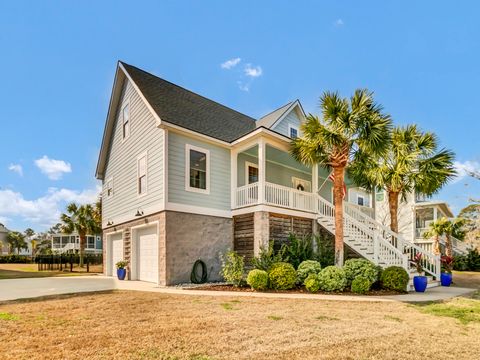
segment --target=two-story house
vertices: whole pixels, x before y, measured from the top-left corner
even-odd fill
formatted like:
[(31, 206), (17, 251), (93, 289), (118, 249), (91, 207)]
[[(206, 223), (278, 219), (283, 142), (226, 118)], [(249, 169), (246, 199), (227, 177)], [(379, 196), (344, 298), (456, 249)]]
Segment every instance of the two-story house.
[[(189, 281), (193, 264), (198, 258), (206, 262), (210, 280), (219, 278), (220, 263), (219, 254), (231, 248), (248, 257), (255, 256), (269, 240), (282, 241), (291, 233), (310, 234), (320, 225), (334, 234), (332, 187), (328, 170), (317, 166), (307, 167), (295, 161), (288, 152), (291, 138), (301, 135), (301, 125), (305, 120), (305, 113), (299, 101), (293, 101), (257, 120), (123, 62), (118, 62), (96, 174), (103, 184), (103, 230), (105, 273), (113, 276), (116, 262), (124, 259), (129, 261), (129, 278), (167, 285)], [(345, 244), (359, 254), (383, 266), (396, 265), (408, 267), (407, 252), (413, 253), (421, 248), (391, 232), (375, 218), (375, 197), (347, 180), (345, 216)], [(428, 269), (433, 276), (439, 273), (439, 260), (431, 253)]]

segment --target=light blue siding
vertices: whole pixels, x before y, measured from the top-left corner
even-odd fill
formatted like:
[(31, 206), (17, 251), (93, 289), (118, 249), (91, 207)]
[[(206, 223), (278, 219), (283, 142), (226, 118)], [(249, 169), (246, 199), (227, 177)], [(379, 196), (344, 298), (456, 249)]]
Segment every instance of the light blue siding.
[[(189, 137), (172, 132), (169, 132), (168, 137), (168, 202), (224, 210), (231, 210), (230, 173), (230, 150), (208, 143), (193, 139)], [(185, 186), (186, 166), (185, 162), (186, 144), (188, 144), (208, 150), (210, 153), (210, 189), (209, 194), (186, 191)]]
[[(103, 220), (112, 220), (119, 216), (124, 217), (133, 217), (138, 208), (147, 208), (161, 204), (163, 197), (162, 189), (163, 183), (163, 171), (162, 167), (163, 153), (163, 130), (156, 127), (156, 120), (135, 89), (129, 82), (125, 80), (114, 126), (112, 140), (111, 140), (103, 184)], [(140, 198), (137, 193), (137, 156), (147, 151), (147, 183), (148, 193)], [(130, 121), (130, 136), (124, 140), (122, 129), (122, 108), (129, 103)], [(107, 196), (106, 182), (113, 178), (113, 196)]]
[(272, 130), (287, 136), (290, 136), (289, 131), (289, 125), (291, 125), (297, 128), (298, 129), (300, 129), (301, 122), (295, 109), (294, 109), (284, 118), (279, 122), (272, 127)]

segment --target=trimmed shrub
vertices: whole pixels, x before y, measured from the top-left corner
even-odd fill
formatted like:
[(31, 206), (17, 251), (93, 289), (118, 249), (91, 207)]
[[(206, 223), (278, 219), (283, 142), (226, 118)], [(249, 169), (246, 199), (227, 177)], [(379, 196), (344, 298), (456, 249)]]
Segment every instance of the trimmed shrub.
[(372, 284), (369, 279), (363, 276), (358, 276), (352, 281), (351, 286), (352, 293), (353, 292), (359, 294), (364, 294), (370, 290)]
[(277, 290), (286, 290), (291, 289), (295, 287), (296, 281), (296, 272), (294, 268), (291, 264), (283, 262), (279, 262), (272, 265), (270, 270), (268, 274), (269, 275), (270, 285), (271, 288)]
[(305, 287), (309, 292), (314, 293), (318, 292), (320, 288), (320, 281), (318, 277), (318, 274), (312, 273), (305, 279), (304, 283)]
[(320, 271), (318, 277), (320, 284), (320, 289), (324, 291), (342, 291), (347, 285), (347, 281), (345, 271), (341, 268), (334, 266), (329, 266)]
[(235, 286), (240, 286), (244, 284), (244, 272), (245, 274), (244, 265), (244, 257), (239, 255), (234, 251), (228, 251), (225, 255), (221, 257), (222, 265), (221, 275), (222, 275), (226, 282)]
[(265, 270), (254, 269), (249, 272), (247, 276), (247, 284), (252, 288), (255, 290), (264, 290), (268, 288), (268, 274)]
[(261, 246), (259, 256), (251, 259), (251, 266), (255, 269), (263, 270), (267, 272), (269, 271), (271, 267), (274, 263), (281, 262), (285, 260), (285, 254), (284, 256), (285, 248), (280, 249), (277, 253), (274, 249), (274, 241), (269, 241), (268, 247)]
[(0, 263), (31, 263), (32, 261), (32, 257), (28, 256), (11, 254), (12, 255), (6, 255), (0, 256)]
[(347, 285), (350, 286), (353, 280), (359, 276), (361, 276), (369, 280), (370, 284), (372, 284), (378, 280), (379, 274), (378, 267), (371, 262), (365, 259), (348, 259), (345, 263), (343, 268), (347, 279)]
[(305, 260), (298, 266), (297, 273), (297, 283), (301, 284), (304, 283), (305, 279), (311, 274), (318, 274), (321, 270), (321, 265), (318, 261), (312, 260)]
[(409, 276), (407, 272), (404, 268), (397, 266), (392, 266), (385, 269), (381, 275), (381, 279), (382, 287), (386, 289), (398, 291), (406, 291), (407, 285), (409, 280)]

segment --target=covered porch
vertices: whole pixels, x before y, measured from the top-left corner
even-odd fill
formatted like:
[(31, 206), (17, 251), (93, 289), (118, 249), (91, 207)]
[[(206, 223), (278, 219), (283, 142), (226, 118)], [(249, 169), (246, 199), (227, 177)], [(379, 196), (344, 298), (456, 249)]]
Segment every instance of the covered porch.
[(415, 240), (420, 241), (425, 240), (424, 235), (429, 229), (430, 224), (441, 218), (452, 218), (453, 214), (446, 203), (442, 202), (420, 202), (415, 205)]

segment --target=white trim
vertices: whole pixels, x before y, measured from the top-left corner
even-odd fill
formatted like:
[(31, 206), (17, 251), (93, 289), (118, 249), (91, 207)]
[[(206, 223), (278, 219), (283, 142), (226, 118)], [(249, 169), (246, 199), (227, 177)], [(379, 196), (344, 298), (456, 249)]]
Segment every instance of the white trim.
[(225, 147), (230, 148), (231, 144), (228, 142), (211, 137), (185, 128), (165, 121), (163, 121), (160, 123), (157, 122), (157, 127), (168, 129), (177, 133), (182, 133), (183, 135), (187, 134), (188, 137), (196, 138)]
[(247, 161), (246, 160), (244, 164), (245, 168), (245, 185), (247, 185), (249, 184), (248, 179), (249, 181), (249, 167), (256, 168), (258, 172), (259, 168), (258, 164), (257, 164)]
[(280, 117), (276, 119), (272, 125), (269, 127), (272, 129), (274, 129), (283, 119), (287, 117), (289, 113), (297, 107), (299, 107), (301, 111), (300, 112), (303, 118), (304, 119), (300, 119), (300, 120), (302, 124), (305, 120), (305, 115), (302, 108), (300, 103), (298, 99), (294, 101), (289, 108), (285, 110), (285, 111)]
[(294, 125), (290, 123), (288, 123), (288, 136), (293, 139), (291, 135), (291, 129), (295, 129), (297, 132), (297, 138), (301, 136), (300, 135), (299, 127)]
[(130, 280), (138, 280), (138, 242), (137, 233), (139, 229), (156, 226), (157, 246), (158, 255), (157, 264), (157, 285), (161, 284), (160, 283), (160, 260), (159, 262), (160, 254), (159, 222), (158, 220), (155, 221), (130, 227), (131, 235), (131, 247), (130, 276)]
[[(205, 194), (210, 194), (210, 151), (206, 149), (192, 145), (187, 143), (185, 146), (185, 190), (189, 192), (193, 192)], [(204, 189), (195, 188), (190, 186), (190, 152), (191, 150), (203, 153), (206, 155), (206, 188)]]
[(240, 208), (232, 211), (232, 216), (234, 216), (260, 211), (270, 212), (274, 213), (287, 215), (291, 216), (302, 217), (312, 219), (316, 219), (318, 216), (318, 214), (311, 212), (306, 212), (284, 208), (267, 205), (255, 205), (253, 206)]
[(238, 173), (237, 175), (238, 167), (238, 152), (234, 149), (232, 149), (230, 153), (230, 165), (231, 169), (230, 174), (230, 182), (231, 198), (230, 205), (233, 209), (233, 207), (235, 203), (236, 189), (238, 185)]
[(162, 150), (163, 154), (162, 162), (163, 172), (163, 189), (162, 187), (163, 195), (163, 207), (165, 208), (168, 201), (168, 129), (161, 129), (163, 132), (163, 146)]
[[(104, 231), (107, 229), (115, 228), (115, 227), (128, 222), (139, 219), (140, 218), (135, 216), (137, 208), (132, 208), (132, 209), (117, 216), (106, 218), (102, 218), (102, 227)], [(145, 217), (165, 210), (165, 206), (162, 202), (158, 202), (153, 205), (148, 207), (142, 207), (144, 214), (142, 217)], [(113, 222), (113, 224), (107, 226), (107, 223), (109, 220)]]
[(224, 210), (209, 208), (190, 205), (168, 202), (165, 210), (196, 214), (220, 217), (231, 218), (233, 213), (229, 210)]
[[(116, 230), (109, 232), (104, 233), (104, 235), (106, 239), (106, 245), (104, 251), (105, 251), (106, 259), (106, 264), (105, 275), (108, 276), (115, 276), (115, 274), (113, 270), (111, 262), (112, 262), (112, 245), (111, 236), (121, 233), (122, 235), (122, 241), (124, 241), (124, 237), (123, 234), (124, 230), (123, 229), (121, 230)], [(124, 243), (123, 244), (123, 255), (125, 254), (125, 250)]]
[[(136, 176), (136, 177), (137, 198), (143, 197), (148, 194), (148, 186), (149, 188), (148, 181), (148, 150), (145, 150), (137, 156), (136, 161), (136, 169), (137, 167)], [(140, 180), (139, 165), (139, 161), (143, 158), (145, 158), (145, 179), (146, 177), (145, 191), (142, 193), (140, 193), (140, 185), (139, 178)]]

